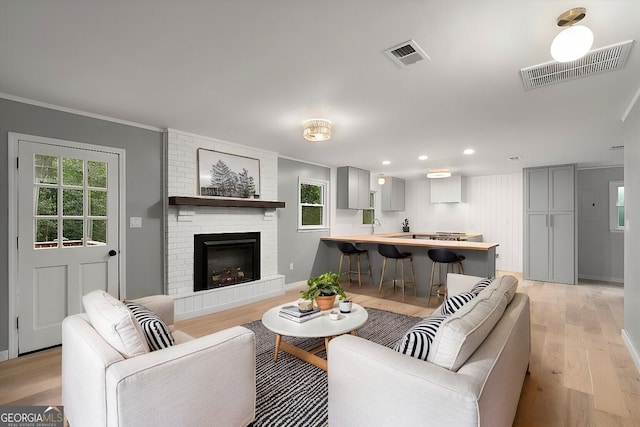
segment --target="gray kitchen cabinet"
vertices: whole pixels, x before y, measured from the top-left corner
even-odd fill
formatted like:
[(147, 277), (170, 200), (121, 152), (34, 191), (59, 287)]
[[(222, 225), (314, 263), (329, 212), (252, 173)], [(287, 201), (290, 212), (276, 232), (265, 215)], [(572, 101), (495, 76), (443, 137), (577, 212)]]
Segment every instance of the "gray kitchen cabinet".
[(369, 209), (370, 177), (370, 171), (349, 166), (337, 167), (337, 209)]
[(395, 177), (386, 177), (386, 182), (382, 186), (381, 211), (405, 211), (405, 180)]
[(430, 180), (431, 193), (430, 198), (431, 203), (458, 203), (463, 202), (464, 188), (464, 180), (462, 176), (458, 175), (454, 175), (447, 178), (435, 178)]
[(576, 200), (575, 179), (576, 171), (575, 164), (549, 167), (524, 169), (524, 273), (524, 279), (575, 284), (577, 275), (577, 254), (576, 217), (575, 212)]

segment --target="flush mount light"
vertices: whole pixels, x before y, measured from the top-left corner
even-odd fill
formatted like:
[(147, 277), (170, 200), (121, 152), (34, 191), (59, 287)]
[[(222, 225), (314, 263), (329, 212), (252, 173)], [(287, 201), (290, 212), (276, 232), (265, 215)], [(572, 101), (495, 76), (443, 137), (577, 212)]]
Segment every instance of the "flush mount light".
[(517, 161), (521, 160), (521, 157), (519, 156), (510, 156), (508, 159), (511, 161)]
[(476, 151), (472, 149), (466, 149), (462, 152), (466, 155), (470, 155), (474, 153)]
[(417, 158), (422, 161), (424, 160), (427, 160), (428, 158), (429, 157), (425, 155), (421, 155)]
[(389, 165), (391, 162), (388, 160), (386, 160), (381, 163), (384, 165)]
[(377, 181), (379, 185), (384, 185), (386, 181), (385, 178), (384, 174), (379, 174), (378, 181)]
[(585, 26), (581, 25), (575, 25), (583, 19), (586, 15), (586, 8), (580, 7), (566, 11), (557, 18), (557, 25), (565, 28), (554, 38), (550, 49), (553, 59), (559, 62), (568, 62), (576, 60), (582, 57), (589, 52), (593, 43), (593, 34), (591, 30)]
[(331, 121), (324, 119), (310, 119), (303, 122), (303, 136), (305, 140), (312, 141), (325, 141), (331, 138)]
[(451, 176), (451, 171), (448, 169), (432, 169), (427, 172), (427, 177), (430, 178), (447, 178)]

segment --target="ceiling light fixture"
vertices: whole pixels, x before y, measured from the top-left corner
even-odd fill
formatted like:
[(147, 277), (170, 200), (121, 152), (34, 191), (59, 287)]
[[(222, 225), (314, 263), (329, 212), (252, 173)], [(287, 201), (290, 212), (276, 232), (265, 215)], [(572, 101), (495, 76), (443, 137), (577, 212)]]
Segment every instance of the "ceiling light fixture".
[(384, 185), (386, 181), (384, 175), (385, 174), (379, 174), (378, 181), (377, 181), (379, 185)]
[(431, 169), (433, 170), (428, 170), (427, 175), (428, 178), (435, 178), (433, 179), (440, 178), (447, 178), (451, 176), (451, 171), (448, 169)]
[(391, 162), (388, 160), (386, 160), (381, 163), (384, 165), (389, 165)]
[(470, 155), (474, 153), (476, 151), (472, 149), (465, 149), (463, 152), (463, 154), (468, 155)]
[(592, 31), (584, 25), (575, 25), (583, 19), (586, 15), (586, 8), (578, 7), (567, 11), (561, 14), (557, 19), (557, 25), (560, 27), (566, 27), (554, 38), (550, 49), (553, 59), (558, 62), (568, 62), (576, 60), (582, 57), (588, 53), (592, 46), (594, 37)]
[(303, 136), (305, 140), (312, 141), (325, 141), (331, 138), (331, 122), (326, 119), (310, 119), (303, 122)]
[(428, 158), (429, 157), (425, 155), (421, 155), (417, 158), (422, 161), (423, 160), (427, 160)]

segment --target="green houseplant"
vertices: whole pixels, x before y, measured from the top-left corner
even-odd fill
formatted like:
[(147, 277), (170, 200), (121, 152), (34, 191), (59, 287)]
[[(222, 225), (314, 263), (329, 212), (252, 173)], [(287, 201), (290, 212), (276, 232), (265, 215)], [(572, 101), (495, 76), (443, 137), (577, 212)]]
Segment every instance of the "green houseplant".
[(327, 272), (307, 280), (308, 289), (301, 291), (301, 298), (310, 301), (315, 300), (318, 307), (322, 310), (327, 310), (332, 308), (335, 302), (336, 294), (340, 300), (346, 298), (345, 290), (341, 287), (338, 274), (333, 272)]

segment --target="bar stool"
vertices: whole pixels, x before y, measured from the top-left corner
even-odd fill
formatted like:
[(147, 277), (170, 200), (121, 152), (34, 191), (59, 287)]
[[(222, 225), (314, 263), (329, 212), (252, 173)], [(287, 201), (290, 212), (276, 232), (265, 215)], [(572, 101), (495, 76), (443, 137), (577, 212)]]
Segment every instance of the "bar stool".
[[(339, 278), (341, 279), (343, 274), (346, 274), (350, 284), (351, 282), (351, 273), (357, 273), (359, 287), (361, 285), (361, 272), (360, 255), (362, 254), (366, 255), (368, 266), (368, 274), (372, 283), (373, 283), (373, 278), (371, 272), (371, 265), (368, 250), (357, 248), (354, 244), (347, 242), (337, 242), (337, 246), (341, 253), (339, 268)], [(348, 257), (349, 265), (347, 271), (343, 273), (342, 271), (343, 263), (345, 257)], [(357, 270), (353, 270), (352, 265), (352, 256), (356, 256), (357, 262)]]
[[(394, 269), (394, 275), (392, 281), (393, 283), (394, 295), (397, 277), (397, 270), (398, 260), (401, 260), (401, 277), (400, 281), (402, 285), (402, 297), (404, 302), (405, 292), (405, 285), (410, 283), (413, 287), (415, 296), (417, 296), (416, 282), (415, 277), (412, 254), (408, 252), (401, 253), (394, 245), (378, 244), (378, 252), (384, 257), (382, 266), (381, 279), (379, 285), (379, 293), (381, 293), (386, 269), (387, 260), (391, 259), (395, 260)], [(413, 281), (405, 281), (405, 268), (404, 261), (408, 259)]]
[[(430, 279), (428, 296), (431, 297), (432, 288), (433, 286), (435, 269), (437, 264), (445, 264), (447, 265), (447, 273), (449, 272), (449, 268), (451, 265), (451, 272), (454, 272), (454, 265), (458, 265), (458, 271), (460, 274), (464, 274), (462, 262), (466, 257), (463, 255), (459, 255), (449, 250), (441, 248), (428, 250), (428, 256), (432, 262), (432, 266)], [(438, 291), (438, 296), (446, 296), (446, 284), (444, 291), (442, 294)], [(440, 277), (441, 273), (440, 266), (438, 265), (438, 276)]]

